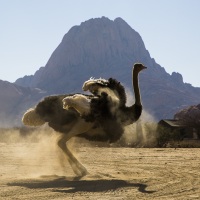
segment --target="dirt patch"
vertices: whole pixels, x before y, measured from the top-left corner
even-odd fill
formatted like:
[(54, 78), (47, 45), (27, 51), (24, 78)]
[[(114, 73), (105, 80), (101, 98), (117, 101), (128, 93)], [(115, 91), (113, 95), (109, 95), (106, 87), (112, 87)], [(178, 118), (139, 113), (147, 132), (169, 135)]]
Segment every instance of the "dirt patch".
[(90, 174), (82, 178), (76, 177), (62, 154), (55, 147), (54, 136), (45, 143), (43, 141), (34, 143), (0, 143), (0, 199), (72, 199), (84, 200), (85, 199), (153, 199), (200, 199), (200, 148), (192, 149), (187, 148), (182, 149), (166, 148), (162, 149), (150, 148), (116, 148), (88, 146), (88, 144), (81, 144), (76, 141), (72, 142), (71, 147), (80, 161), (84, 164)]

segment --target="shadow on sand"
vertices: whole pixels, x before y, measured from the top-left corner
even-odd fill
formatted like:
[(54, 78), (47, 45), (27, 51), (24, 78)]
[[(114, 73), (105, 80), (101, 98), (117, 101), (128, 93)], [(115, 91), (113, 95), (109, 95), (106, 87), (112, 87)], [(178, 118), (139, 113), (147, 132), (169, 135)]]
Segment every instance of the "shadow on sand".
[(83, 192), (98, 192), (113, 191), (122, 188), (128, 188), (135, 187), (139, 189), (137, 190), (143, 193), (149, 193), (149, 194), (154, 192), (156, 191), (148, 191), (146, 190), (147, 186), (146, 184), (136, 183), (131, 183), (127, 182), (127, 181), (114, 179), (110, 180), (81, 180), (64, 177), (59, 177), (59, 178), (47, 180), (48, 179), (31, 179), (18, 181), (6, 184), (9, 186), (16, 186), (25, 187), (31, 189), (37, 189), (52, 188), (54, 192), (70, 193)]

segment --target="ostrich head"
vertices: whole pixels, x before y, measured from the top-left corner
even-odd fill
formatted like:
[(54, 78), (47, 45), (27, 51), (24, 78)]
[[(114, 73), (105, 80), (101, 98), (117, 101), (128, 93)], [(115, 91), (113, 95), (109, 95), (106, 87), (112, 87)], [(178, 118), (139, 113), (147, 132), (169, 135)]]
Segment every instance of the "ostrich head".
[(148, 68), (146, 67), (142, 64), (141, 63), (137, 63), (135, 64), (134, 65), (134, 71), (138, 73), (144, 69)]

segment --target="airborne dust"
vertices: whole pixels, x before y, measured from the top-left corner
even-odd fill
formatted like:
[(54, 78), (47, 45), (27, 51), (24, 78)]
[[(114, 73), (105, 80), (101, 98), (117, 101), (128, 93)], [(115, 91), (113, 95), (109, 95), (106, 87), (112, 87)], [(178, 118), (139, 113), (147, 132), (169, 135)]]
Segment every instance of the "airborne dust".
[[(70, 171), (72, 171), (66, 159), (56, 144), (57, 142), (58, 134), (45, 125), (43, 127), (37, 128), (23, 129), (16, 128), (10, 129), (0, 129), (0, 147), (4, 153), (1, 156), (1, 162), (9, 162), (9, 158), (14, 158), (15, 162), (11, 164), (14, 166), (5, 169), (0, 170), (5, 172), (5, 174), (10, 174), (11, 177), (15, 176), (18, 178), (29, 177), (39, 177), (44, 174), (49, 175), (55, 174), (61, 176), (68, 173)], [(18, 174), (13, 174), (12, 169), (19, 170), (19, 176), (21, 176), (20, 174), (23, 174), (23, 177), (18, 177)], [(73, 142), (73, 138), (69, 146), (72, 150)], [(6, 171), (10, 169), (11, 171)]]

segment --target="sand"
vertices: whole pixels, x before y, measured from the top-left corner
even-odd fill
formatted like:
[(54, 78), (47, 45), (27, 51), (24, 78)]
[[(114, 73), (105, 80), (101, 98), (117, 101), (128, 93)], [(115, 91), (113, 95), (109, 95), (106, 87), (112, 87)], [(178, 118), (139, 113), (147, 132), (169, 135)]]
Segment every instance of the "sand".
[(83, 144), (78, 141), (71, 142), (70, 147), (78, 158), (88, 170), (89, 174), (83, 177), (76, 177), (65, 158), (56, 147), (54, 139), (51, 139), (39, 142), (18, 142), (0, 143), (0, 199), (4, 200), (23, 199), (76, 199), (74, 200), (96, 199), (100, 200), (123, 199), (168, 199), (180, 200), (189, 199), (200, 199), (200, 149), (180, 148), (124, 148), (91, 146), (87, 143)]

